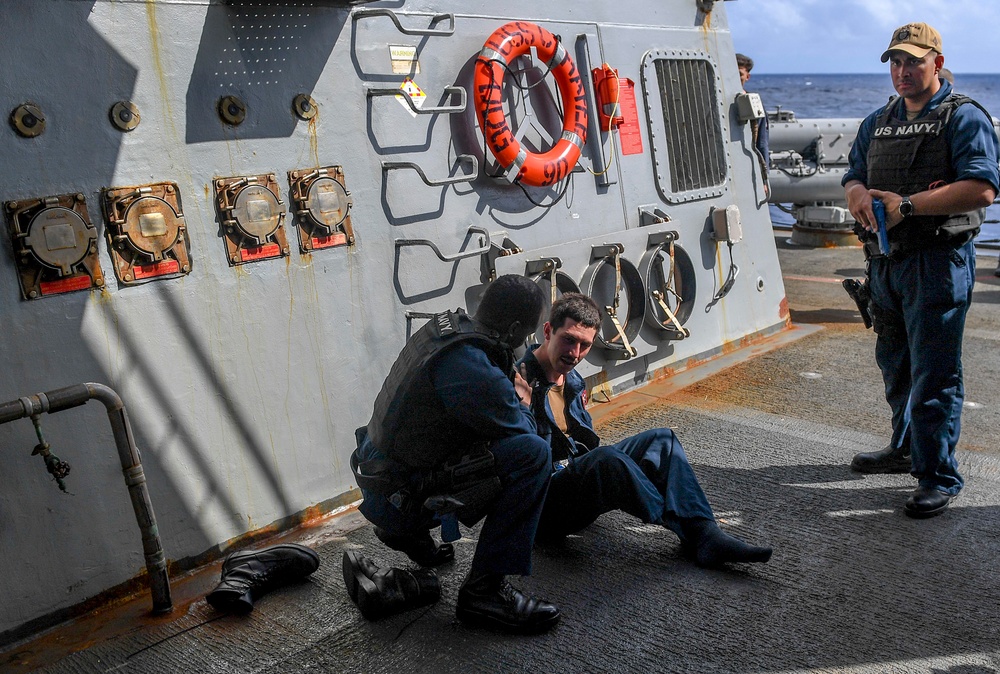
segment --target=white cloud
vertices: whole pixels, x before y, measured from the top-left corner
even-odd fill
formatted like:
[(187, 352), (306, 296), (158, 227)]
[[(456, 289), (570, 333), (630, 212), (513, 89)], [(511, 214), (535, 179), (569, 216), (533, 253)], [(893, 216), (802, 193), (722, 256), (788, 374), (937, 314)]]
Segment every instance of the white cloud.
[(760, 72), (780, 73), (863, 72), (884, 72), (878, 57), (889, 41), (892, 29), (911, 21), (927, 21), (943, 34), (947, 66), (958, 72), (1000, 72), (1000, 43), (994, 39), (996, 13), (994, 2), (985, 3), (981, 0), (913, 0), (903, 3), (898, 0), (735, 0), (724, 3), (736, 49), (754, 57)]

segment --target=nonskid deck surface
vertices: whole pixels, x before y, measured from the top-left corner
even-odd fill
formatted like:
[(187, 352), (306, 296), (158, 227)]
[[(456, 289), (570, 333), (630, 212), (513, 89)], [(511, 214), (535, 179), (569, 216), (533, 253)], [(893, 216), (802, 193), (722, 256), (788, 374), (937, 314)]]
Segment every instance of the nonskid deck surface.
[[(458, 542), (455, 564), (441, 568), (442, 598), (436, 605), (374, 623), (365, 622), (346, 594), (339, 565), (343, 549), (357, 548), (383, 565), (406, 566), (405, 558), (381, 545), (355, 510), (333, 519), (323, 529), (297, 534), (319, 549), (322, 566), (308, 581), (265, 596), (248, 617), (220, 616), (200, 598), (215, 583), (218, 565), (177, 585), (177, 597), (191, 596), (169, 619), (147, 619), (105, 635), (101, 628), (128, 611), (141, 612), (148, 598), (61, 629), (0, 655), (0, 669), (63, 672), (398, 672), (540, 671), (553, 672), (947, 672), (963, 674), (999, 672), (1000, 571), (1000, 441), (1000, 280), (992, 275), (995, 258), (980, 258), (974, 306), (969, 316), (964, 355), (967, 393), (960, 457), (967, 488), (942, 516), (921, 522), (904, 517), (902, 504), (915, 482), (908, 476), (860, 476), (847, 469), (854, 452), (880, 448), (886, 442), (888, 413), (873, 356), (874, 337), (862, 324), (838, 280), (861, 273), (860, 251), (795, 249), (780, 234), (778, 244), (793, 321), (823, 325), (825, 329), (699, 381), (669, 398), (607, 418), (602, 423), (603, 438), (611, 441), (656, 425), (676, 428), (724, 529), (751, 541), (775, 546), (770, 564), (704, 571), (684, 560), (672, 532), (612, 513), (560, 546), (536, 548), (534, 575), (518, 584), (557, 603), (563, 611), (562, 623), (549, 634), (530, 638), (505, 636), (466, 628), (454, 621), (455, 596), (473, 555), (475, 530)], [(90, 646), (54, 662), (54, 653)]]

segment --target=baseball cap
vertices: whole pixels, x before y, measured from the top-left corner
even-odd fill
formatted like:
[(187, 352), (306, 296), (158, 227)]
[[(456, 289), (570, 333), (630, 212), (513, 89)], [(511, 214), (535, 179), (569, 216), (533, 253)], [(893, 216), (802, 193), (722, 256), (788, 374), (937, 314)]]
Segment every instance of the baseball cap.
[(918, 58), (922, 58), (932, 50), (943, 55), (942, 40), (939, 32), (928, 24), (922, 23), (910, 23), (900, 27), (895, 30), (888, 48), (881, 56), (881, 62), (888, 62), (890, 51), (898, 50), (903, 51)]

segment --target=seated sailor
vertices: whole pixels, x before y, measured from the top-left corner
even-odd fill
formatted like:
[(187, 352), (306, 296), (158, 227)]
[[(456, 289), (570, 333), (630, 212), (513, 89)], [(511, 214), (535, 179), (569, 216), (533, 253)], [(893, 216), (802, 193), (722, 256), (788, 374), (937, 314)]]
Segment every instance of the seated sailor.
[(544, 343), (532, 347), (519, 363), (520, 372), (533, 387), (532, 408), (539, 434), (550, 444), (555, 461), (568, 460), (567, 465), (554, 471), (538, 529), (538, 539), (558, 539), (587, 527), (603, 513), (620, 509), (648, 523), (662, 524), (680, 536), (685, 553), (700, 566), (715, 567), (734, 562), (768, 562), (772, 548), (752, 546), (722, 531), (676, 435), (668, 428), (651, 429), (612, 445), (602, 446), (583, 401), (584, 381), (574, 368), (591, 349), (600, 325), (599, 309), (592, 299), (579, 293), (567, 293), (553, 304), (549, 319), (543, 326)]

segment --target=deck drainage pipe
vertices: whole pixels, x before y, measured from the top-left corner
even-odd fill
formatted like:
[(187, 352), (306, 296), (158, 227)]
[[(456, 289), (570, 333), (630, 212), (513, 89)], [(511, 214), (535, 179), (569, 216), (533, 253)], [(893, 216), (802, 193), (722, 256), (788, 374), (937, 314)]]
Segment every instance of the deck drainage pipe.
[(154, 613), (161, 614), (172, 610), (172, 605), (166, 563), (144, 474), (126, 410), (120, 396), (108, 386), (98, 383), (82, 383), (45, 393), (41, 393), (0, 404), (0, 424), (45, 413), (54, 413), (82, 405), (92, 399), (98, 400), (106, 407), (127, 486), (142, 538), (143, 549), (150, 581)]

